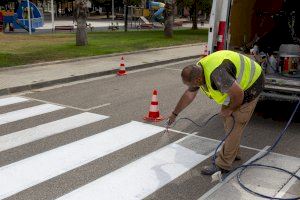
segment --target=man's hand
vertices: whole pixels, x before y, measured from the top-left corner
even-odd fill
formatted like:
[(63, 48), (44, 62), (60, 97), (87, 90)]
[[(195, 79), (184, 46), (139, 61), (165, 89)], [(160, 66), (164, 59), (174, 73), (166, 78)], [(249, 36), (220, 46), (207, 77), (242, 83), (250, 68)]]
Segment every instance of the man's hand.
[(221, 110), (220, 116), (221, 115), (223, 117), (228, 117), (232, 115), (233, 111), (234, 110), (232, 110), (227, 107), (223, 106)]
[(242, 104), (243, 102), (244, 96), (244, 92), (237, 82), (235, 81), (229, 89), (228, 94), (230, 98), (230, 103), (228, 108), (233, 111), (237, 110)]
[(175, 121), (177, 116), (172, 113), (169, 117), (169, 118), (167, 122), (167, 128), (169, 128)]

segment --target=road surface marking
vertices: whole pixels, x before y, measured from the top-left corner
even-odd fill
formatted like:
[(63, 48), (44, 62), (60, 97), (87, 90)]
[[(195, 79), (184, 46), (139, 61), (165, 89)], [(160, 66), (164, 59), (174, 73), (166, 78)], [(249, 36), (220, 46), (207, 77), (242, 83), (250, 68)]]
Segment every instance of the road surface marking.
[[(34, 89), (30, 91), (25, 91), (17, 94), (24, 95), (32, 94), (36, 92), (41, 92), (64, 87), (87, 83), (104, 79), (112, 78), (115, 77), (115, 74), (110, 74), (112, 75), (106, 75), (88, 79), (75, 81), (67, 83), (64, 83), (57, 85), (46, 87), (45, 87), (38, 89)], [(187, 63), (191, 62), (196, 63), (197, 61), (197, 59), (187, 59), (189, 60), (185, 60), (176, 62), (170, 64), (170, 63), (147, 68), (137, 69), (131, 71), (131, 70), (127, 72), (128, 74), (141, 73), (139, 72), (149, 71), (166, 67), (171, 67), (177, 64)]]
[(57, 199), (60, 200), (64, 200), (83, 199), (96, 200), (100, 199), (105, 200), (121, 200), (128, 199), (135, 200), (142, 199), (146, 197), (191, 169), (209, 157), (197, 153), (176, 143), (172, 143), (154, 152), (147, 155), (140, 159), (112, 172), (102, 177)]
[(128, 146), (163, 131), (163, 128), (138, 122), (133, 121), (129, 123), (103, 132), (63, 146), (19, 161), (2, 167), (0, 169), (0, 199), (5, 198), (38, 184), (76, 168)]
[[(212, 139), (213, 138), (204, 137), (199, 135), (195, 135), (199, 132), (189, 133), (188, 133), (180, 131), (173, 129), (167, 129), (172, 132), (179, 133), (186, 135), (192, 135), (192, 136), (204, 139), (211, 140), (209, 141), (221, 142), (220, 140)], [(263, 149), (259, 149), (255, 148), (242, 145), (239, 145), (243, 148), (255, 151), (260, 151)], [(221, 147), (220, 148), (221, 150)]]
[[(287, 192), (295, 183), (298, 179), (294, 177), (292, 177), (283, 188), (279, 191), (275, 197), (276, 198), (283, 198), (284, 196)], [(298, 176), (300, 176), (300, 169), (299, 169), (296, 174)], [(290, 198), (292, 197), (287, 197)]]
[(43, 103), (53, 104), (55, 105), (62, 106), (64, 107), (73, 109), (85, 112), (98, 108), (105, 107), (111, 105), (111, 103), (107, 103), (93, 107), (89, 108), (81, 108), (68, 105), (56, 103), (54, 102), (50, 102), (45, 100), (35, 99), (37, 98), (25, 97), (35, 101)]
[(111, 105), (111, 103), (107, 103), (105, 104), (104, 104), (97, 106), (91, 107), (84, 110), (89, 111), (99, 108), (101, 108)]
[[(215, 192), (228, 182), (230, 180), (238, 174), (238, 172), (242, 169), (238, 169), (233, 172), (227, 177), (226, 178), (226, 179), (219, 183), (211, 189), (208, 191), (197, 200), (204, 200), (208, 198)], [(249, 164), (250, 162), (264, 154), (269, 147), (270, 146), (267, 146), (260, 151), (260, 152), (255, 155), (245, 163), (243, 164)]]
[(165, 67), (161, 69), (164, 69), (176, 71), (180, 71), (181, 73), (182, 69), (173, 68), (172, 68)]
[(39, 115), (55, 111), (63, 109), (64, 107), (51, 104), (43, 104), (41, 105), (40, 105), (23, 109), (6, 113), (0, 115), (0, 125), (1, 125), (12, 122)]
[(60, 133), (73, 129), (108, 118), (107, 116), (100, 115), (92, 113), (83, 113), (76, 115), (48, 123), (44, 124), (31, 128), (8, 134), (0, 137), (0, 152), (25, 144), (44, 138)]
[(9, 105), (23, 102), (29, 101), (28, 99), (20, 97), (6, 97), (8, 98), (4, 98), (0, 99), (0, 107)]

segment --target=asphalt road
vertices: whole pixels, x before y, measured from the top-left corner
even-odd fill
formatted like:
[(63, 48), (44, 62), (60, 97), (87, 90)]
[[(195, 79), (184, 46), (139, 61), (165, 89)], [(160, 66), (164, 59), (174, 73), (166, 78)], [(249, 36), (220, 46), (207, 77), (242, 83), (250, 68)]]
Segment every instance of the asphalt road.
[[(19, 120), (0, 123), (0, 145), (2, 136), (32, 128), (44, 124), (86, 112), (107, 116), (110, 118), (90, 122), (72, 129), (64, 130), (54, 134), (5, 149), (0, 151), (0, 175), (4, 166), (12, 166), (27, 159), (36, 159), (45, 153), (105, 131), (109, 131), (116, 127), (135, 121), (144, 123), (143, 118), (148, 112), (153, 88), (158, 90), (159, 105), (161, 114), (166, 117), (170, 114), (186, 87), (182, 83), (180, 77), (180, 69), (194, 61), (188, 61), (170, 65), (159, 66), (150, 69), (134, 71), (123, 77), (109, 76), (27, 92), (19, 95), (30, 100), (0, 107), (0, 116), (31, 107), (47, 104), (58, 106), (57, 110), (30, 117), (25, 117)], [(52, 163), (58, 162), (55, 158), (49, 160), (49, 171), (53, 171), (42, 180), (40, 174), (36, 180), (16, 186), (11, 191), (9, 186), (7, 192), (0, 195), (9, 199), (55, 199), (94, 181), (130, 164), (134, 164), (142, 158), (174, 142), (206, 156), (204, 160), (188, 167), (188, 171), (183, 171), (169, 181), (162, 179), (158, 184), (154, 184), (154, 189), (147, 192), (142, 192), (138, 198), (155, 199), (198, 199), (217, 183), (210, 183), (210, 177), (201, 176), (200, 171), (203, 166), (209, 164), (211, 153), (224, 134), (221, 117), (215, 117), (207, 126), (200, 129), (187, 121), (180, 121), (173, 129), (184, 132), (185, 133), (176, 132), (164, 133), (160, 131), (148, 137), (140, 139), (102, 156), (94, 157), (88, 162), (82, 161), (77, 167), (53, 170)], [(242, 152), (243, 160), (235, 163), (236, 166), (248, 160), (266, 146), (270, 146), (284, 126), (293, 106), (286, 103), (263, 102), (258, 105), (258, 110), (252, 118), (245, 131), (242, 143)], [(179, 117), (189, 117), (198, 123), (202, 123), (214, 114), (219, 112), (220, 107), (200, 93), (192, 104)], [(292, 123), (284, 137), (274, 151), (278, 153), (299, 158), (300, 123)], [(32, 174), (28, 179), (35, 176), (36, 165), (27, 164)], [(93, 146), (82, 146), (82, 151), (87, 151), (94, 148)], [(125, 191), (129, 191), (127, 184), (121, 185)], [(282, 116), (273, 118), (265, 113), (272, 111), (272, 116)], [(50, 125), (41, 130), (47, 129), (52, 130), (54, 126)], [(163, 126), (163, 122), (153, 124), (156, 126)], [(122, 142), (116, 137), (114, 143)], [(136, 130), (140, 130), (140, 125), (136, 125)], [(40, 167), (47, 169), (47, 164)], [(109, 188), (112, 194), (114, 189)], [(192, 158), (195, 154), (189, 154)]]

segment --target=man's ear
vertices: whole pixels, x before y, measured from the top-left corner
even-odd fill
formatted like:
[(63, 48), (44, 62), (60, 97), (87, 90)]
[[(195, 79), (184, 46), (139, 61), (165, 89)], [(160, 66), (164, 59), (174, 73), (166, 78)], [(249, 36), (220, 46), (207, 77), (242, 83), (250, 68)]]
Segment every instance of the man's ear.
[(199, 85), (202, 83), (202, 77), (197, 77), (196, 79), (195, 77), (194, 84)]

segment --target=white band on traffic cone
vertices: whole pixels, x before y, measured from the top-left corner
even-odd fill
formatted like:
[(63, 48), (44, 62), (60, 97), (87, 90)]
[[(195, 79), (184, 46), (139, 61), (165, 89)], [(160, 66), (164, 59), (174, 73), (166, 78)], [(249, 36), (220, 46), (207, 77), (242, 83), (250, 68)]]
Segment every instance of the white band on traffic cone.
[(149, 111), (152, 112), (158, 112), (158, 110), (159, 110), (157, 105), (150, 105), (150, 107)]
[(152, 102), (158, 102), (158, 100), (157, 95), (153, 95), (152, 98)]

